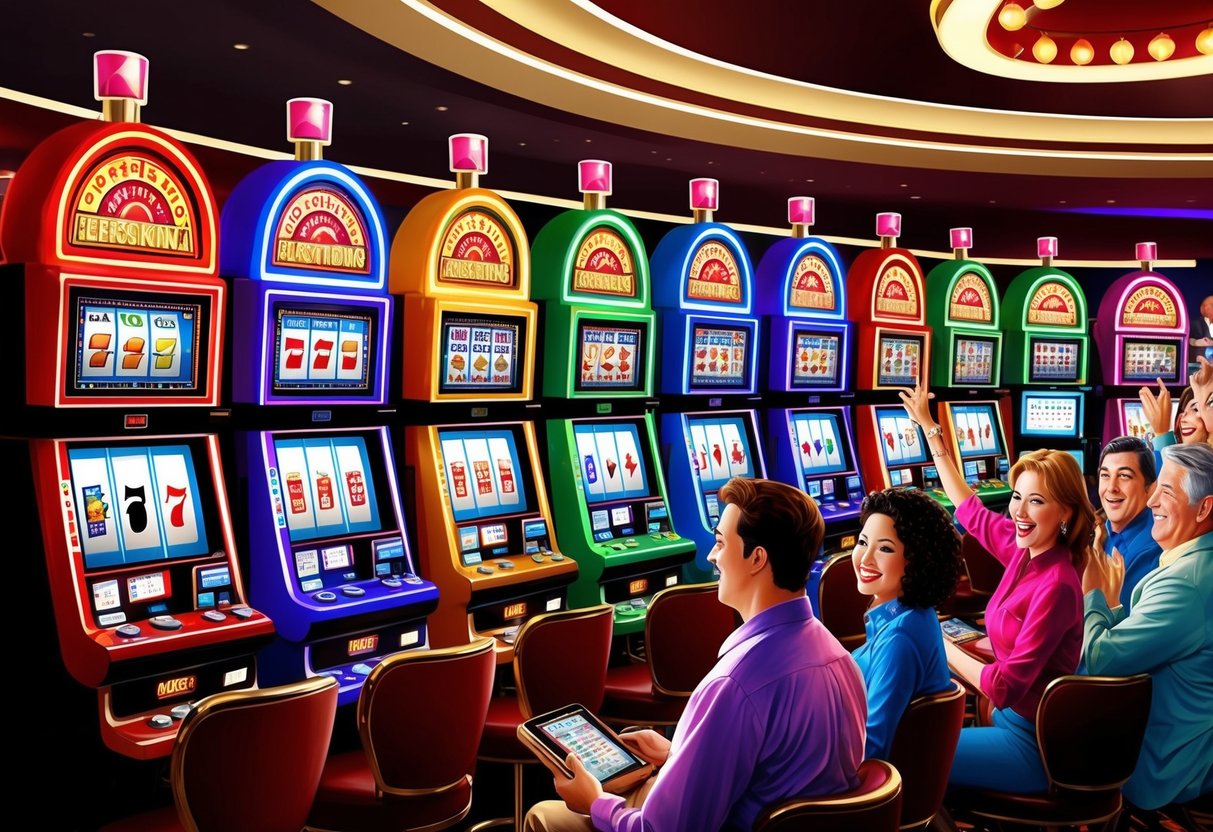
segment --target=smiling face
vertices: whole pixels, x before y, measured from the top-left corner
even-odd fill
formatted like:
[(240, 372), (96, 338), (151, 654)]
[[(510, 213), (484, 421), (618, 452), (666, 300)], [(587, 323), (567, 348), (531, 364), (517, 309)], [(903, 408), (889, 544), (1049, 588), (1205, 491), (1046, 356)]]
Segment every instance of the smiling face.
[(1163, 465), (1154, 491), (1148, 502), (1154, 521), (1152, 537), (1166, 551), (1201, 534), (1202, 524), (1207, 524), (1209, 514), (1213, 507), (1213, 497), (1207, 497), (1195, 506), (1191, 505), (1188, 493), (1185, 469), (1167, 460)]
[(1209, 433), (1201, 417), (1199, 403), (1192, 398), (1179, 414), (1178, 429), (1178, 441), (1182, 444), (1207, 442), (1209, 438)]
[(857, 579), (857, 587), (860, 594), (873, 597), (873, 605), (879, 605), (898, 598), (901, 594), (906, 565), (904, 546), (897, 534), (893, 518), (884, 514), (874, 513), (869, 516), (858, 536), (858, 541), (853, 551), (852, 560)]
[(1119, 532), (1145, 509), (1151, 488), (1147, 486), (1140, 470), (1137, 454), (1129, 452), (1107, 454), (1101, 464), (1099, 474), (1099, 499), (1114, 532)]
[(1042, 478), (1034, 471), (1029, 470), (1021, 472), (1016, 480), (1010, 501), (1009, 514), (1016, 527), (1016, 546), (1029, 549), (1030, 555), (1034, 557), (1048, 550), (1057, 544), (1061, 523), (1070, 519), (1071, 510), (1054, 499), (1045, 491)]

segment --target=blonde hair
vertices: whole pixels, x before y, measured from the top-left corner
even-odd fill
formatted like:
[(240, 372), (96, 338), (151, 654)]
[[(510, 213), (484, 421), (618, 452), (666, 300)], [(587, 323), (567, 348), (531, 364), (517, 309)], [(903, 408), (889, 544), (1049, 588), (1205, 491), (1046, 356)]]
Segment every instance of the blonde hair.
[(1041, 486), (1048, 496), (1073, 512), (1068, 524), (1067, 533), (1057, 539), (1071, 551), (1073, 565), (1081, 571), (1085, 566), (1093, 541), (1096, 518), (1088, 497), (1085, 480), (1075, 458), (1066, 451), (1043, 449), (1024, 454), (1009, 471), (1009, 478), (1013, 489), (1020, 474), (1031, 471), (1041, 479)]

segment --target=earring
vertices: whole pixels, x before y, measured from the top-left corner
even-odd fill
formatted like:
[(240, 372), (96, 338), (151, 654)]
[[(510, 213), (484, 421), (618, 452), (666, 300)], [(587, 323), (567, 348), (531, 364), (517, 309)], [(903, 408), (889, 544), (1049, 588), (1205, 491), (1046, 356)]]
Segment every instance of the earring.
[(1062, 521), (1060, 526), (1059, 535), (1060, 539), (1064, 541), (1068, 535), (1068, 525), (1066, 521)]

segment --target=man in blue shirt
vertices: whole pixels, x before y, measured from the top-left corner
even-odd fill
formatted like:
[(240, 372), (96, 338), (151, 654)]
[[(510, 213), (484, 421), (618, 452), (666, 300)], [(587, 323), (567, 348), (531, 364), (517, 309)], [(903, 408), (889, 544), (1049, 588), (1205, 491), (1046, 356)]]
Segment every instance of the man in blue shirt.
[(546, 801), (533, 808), (526, 819), (527, 832), (562, 832), (569, 830), (616, 832), (694, 832), (713, 830), (749, 830), (765, 807), (790, 797), (835, 794), (855, 788), (864, 747), (866, 708), (863, 680), (851, 656), (814, 616), (804, 590), (808, 571), (824, 536), (824, 523), (814, 501), (795, 487), (767, 480), (733, 478), (719, 492), (722, 510), (709, 559), (720, 571), (718, 598), (740, 614), (745, 623), (721, 645), (718, 663), (696, 687), (670, 741), (650, 729), (621, 736), (634, 753), (660, 767), (657, 774), (624, 796), (604, 794), (601, 785), (572, 754), (567, 761), (574, 778), (557, 775), (555, 785), (563, 801)]
[[(1097, 544), (1102, 536), (1102, 552), (1109, 556), (1122, 558), (1125, 576), (1119, 599), (1126, 612), (1130, 612), (1132, 592), (1143, 577), (1157, 567), (1161, 548), (1151, 535), (1153, 522), (1147, 503), (1156, 483), (1154, 452), (1141, 440), (1135, 437), (1117, 437), (1103, 447), (1099, 463), (1099, 499), (1107, 519), (1102, 529), (1097, 529)], [(1084, 584), (1084, 592), (1092, 588)]]

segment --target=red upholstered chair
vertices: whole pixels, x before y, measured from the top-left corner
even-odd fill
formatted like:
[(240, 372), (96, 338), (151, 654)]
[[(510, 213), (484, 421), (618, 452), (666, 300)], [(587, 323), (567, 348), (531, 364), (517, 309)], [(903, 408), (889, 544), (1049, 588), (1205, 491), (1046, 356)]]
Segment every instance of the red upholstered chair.
[(854, 650), (866, 641), (864, 617), (872, 598), (860, 594), (857, 588), (857, 582), (849, 553), (841, 553), (828, 560), (822, 571), (819, 584), (819, 610), (822, 623), (847, 650)]
[(606, 677), (605, 696), (600, 716), (606, 721), (617, 724), (659, 726), (676, 724), (693, 690), (716, 663), (721, 645), (738, 624), (735, 612), (718, 600), (718, 583), (678, 585), (661, 591), (653, 597), (646, 616), (645, 645), (647, 661), (608, 668)]
[(972, 816), (1034, 827), (1091, 826), (1117, 818), (1123, 805), (1120, 787), (1133, 772), (1147, 724), (1153, 683), (1147, 673), (1128, 677), (1063, 676), (1053, 680), (1045, 690), (1037, 712), (1037, 740), (1050, 789), (1044, 794), (1026, 795), (981, 789), (956, 790), (949, 795), (948, 804), (957, 819)]
[(924, 829), (939, 811), (942, 804), (964, 716), (966, 690), (954, 681), (952, 687), (946, 691), (913, 699), (900, 720), (890, 750), (890, 760), (902, 775), (903, 787), (900, 826), (902, 830)]
[(299, 832), (307, 821), (329, 747), (337, 702), (337, 682), (329, 677), (318, 677), (279, 687), (220, 693), (200, 700), (182, 722), (171, 758), (171, 781), (175, 807), (142, 815), (105, 827), (110, 832), (166, 830), (204, 832)]
[(493, 687), (496, 662), (493, 639), (482, 639), (472, 644), (452, 648), (403, 652), (389, 657), (374, 668), (364, 684), (357, 704), (357, 721), (363, 748), (333, 756), (325, 767), (308, 825), (312, 830), (442, 830), (463, 821), (472, 806), (472, 774)]
[(861, 832), (897, 832), (900, 817), (902, 794), (902, 781), (898, 770), (886, 761), (872, 759), (863, 761), (859, 769), (860, 784), (855, 790), (841, 794), (816, 797), (793, 798), (766, 809), (755, 821), (754, 832)]
[(960, 554), (964, 568), (961, 579), (953, 595), (938, 607), (942, 616), (975, 617), (983, 614), (993, 593), (997, 588), (1005, 569), (1001, 563), (970, 535), (966, 533), (962, 537)]
[(516, 693), (495, 696), (491, 701), (479, 754), (480, 760), (512, 764), (514, 779), (514, 817), (489, 820), (471, 827), (476, 830), (512, 825), (520, 831), (526, 808), (522, 793), (524, 764), (538, 764), (537, 757), (516, 738), (517, 725), (534, 716), (577, 702), (596, 714), (601, 708), (612, 637), (614, 606), (604, 604), (595, 607), (542, 614), (527, 620), (517, 634), (513, 663)]

